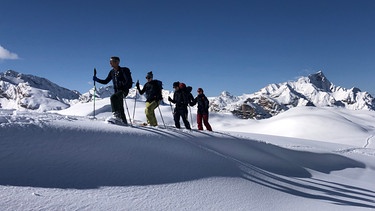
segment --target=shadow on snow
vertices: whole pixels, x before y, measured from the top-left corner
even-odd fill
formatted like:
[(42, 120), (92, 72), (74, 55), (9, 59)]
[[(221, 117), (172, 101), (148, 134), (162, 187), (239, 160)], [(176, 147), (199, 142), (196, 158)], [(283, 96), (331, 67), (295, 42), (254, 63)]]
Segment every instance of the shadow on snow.
[[(141, 186), (172, 183), (189, 181), (212, 177), (226, 177), (241, 178), (282, 192), (307, 198), (323, 200), (333, 203), (353, 206), (375, 208), (374, 197), (375, 192), (361, 188), (355, 188), (332, 182), (314, 179), (308, 169), (328, 174), (333, 171), (349, 168), (366, 168), (364, 164), (346, 157), (331, 153), (317, 153), (292, 150), (261, 142), (239, 138), (226, 134), (199, 132), (187, 133), (175, 130), (162, 130), (145, 127), (130, 129), (125, 133), (114, 133), (95, 131), (81, 131), (77, 129), (62, 129), (50, 127), (43, 127), (31, 126), (27, 128), (0, 128), (2, 136), (0, 143), (0, 185), (41, 187), (48, 188), (61, 188), (90, 189), (105, 186)], [(141, 133), (137, 132), (131, 133), (140, 129)]]

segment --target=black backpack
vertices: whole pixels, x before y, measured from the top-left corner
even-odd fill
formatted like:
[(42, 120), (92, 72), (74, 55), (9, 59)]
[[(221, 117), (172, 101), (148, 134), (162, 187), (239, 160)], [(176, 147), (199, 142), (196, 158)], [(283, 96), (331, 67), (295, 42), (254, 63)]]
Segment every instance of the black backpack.
[(122, 67), (121, 70), (123, 71), (124, 77), (126, 81), (124, 86), (128, 89), (132, 88), (133, 84), (133, 82), (131, 74), (130, 69), (126, 67)]
[(183, 94), (183, 103), (186, 105), (190, 105), (193, 99), (193, 97), (191, 93), (192, 89), (192, 87), (190, 86), (186, 86), (186, 84), (181, 82), (180, 81), (180, 86), (179, 86)]
[(163, 87), (162, 81), (158, 80), (153, 80), (149, 83), (152, 85), (151, 91), (152, 90), (150, 95), (155, 97), (156, 100), (161, 100), (163, 99), (162, 95), (162, 91)]

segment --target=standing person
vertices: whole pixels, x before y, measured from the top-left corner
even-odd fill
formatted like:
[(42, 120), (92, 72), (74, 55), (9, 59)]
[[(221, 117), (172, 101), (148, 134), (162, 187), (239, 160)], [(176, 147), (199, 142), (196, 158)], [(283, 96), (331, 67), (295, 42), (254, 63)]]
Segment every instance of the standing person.
[(147, 73), (146, 78), (147, 82), (141, 91), (139, 81), (137, 81), (136, 86), (138, 90), (141, 95), (146, 94), (146, 105), (145, 112), (147, 120), (147, 123), (151, 126), (156, 126), (158, 125), (156, 117), (154, 111), (159, 105), (161, 100), (162, 100), (162, 82), (158, 80), (154, 80), (152, 71)]
[(192, 106), (198, 103), (197, 114), (197, 118), (198, 130), (203, 130), (202, 121), (203, 119), (203, 122), (207, 130), (212, 131), (211, 125), (210, 125), (208, 121), (209, 115), (209, 102), (207, 98), (204, 94), (204, 92), (202, 88), (198, 88), (197, 93), (198, 91), (198, 95), (193, 101)]
[(115, 93), (110, 97), (111, 105), (113, 115), (113, 119), (107, 120), (114, 123), (121, 122), (126, 125), (128, 124), (124, 111), (124, 105), (123, 98), (127, 96), (131, 87), (133, 83), (131, 75), (130, 69), (126, 67), (120, 67), (119, 65), (120, 61), (119, 57), (114, 56), (110, 58), (110, 64), (113, 69), (111, 69), (106, 79), (102, 80), (94, 76), (93, 79), (95, 81), (102, 84), (108, 84), (112, 80)]
[(189, 100), (189, 96), (187, 95), (185, 91), (180, 88), (180, 82), (174, 82), (173, 85), (174, 91), (173, 99), (169, 97), (168, 98), (169, 101), (175, 104), (176, 104), (173, 114), (176, 128), (180, 128), (180, 118), (181, 116), (184, 123), (185, 127), (185, 128), (191, 130), (190, 124), (187, 117), (188, 111), (187, 107), (190, 102)]

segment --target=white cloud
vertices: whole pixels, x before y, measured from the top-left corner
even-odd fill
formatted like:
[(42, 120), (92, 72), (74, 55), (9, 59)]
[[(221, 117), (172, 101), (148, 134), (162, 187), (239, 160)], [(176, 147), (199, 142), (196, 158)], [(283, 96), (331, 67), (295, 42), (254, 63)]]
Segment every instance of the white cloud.
[(6, 49), (0, 45), (0, 60), (3, 59), (17, 59), (19, 58), (17, 54), (15, 53), (13, 53)]

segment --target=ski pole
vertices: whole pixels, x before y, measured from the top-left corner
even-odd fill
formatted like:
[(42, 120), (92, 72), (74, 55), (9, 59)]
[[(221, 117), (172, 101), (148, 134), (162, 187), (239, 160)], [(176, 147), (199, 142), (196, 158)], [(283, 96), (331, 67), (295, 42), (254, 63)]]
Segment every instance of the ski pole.
[(126, 100), (126, 96), (124, 99), (124, 100), (127, 111), (129, 118), (130, 124), (132, 125), (131, 117), (130, 114)]
[[(95, 107), (96, 93), (96, 82), (94, 79), (94, 90), (93, 105), (93, 113), (94, 119), (96, 119), (95, 115), (96, 117), (95, 109), (96, 111)], [(94, 77), (96, 77), (96, 72), (97, 74), (96, 68), (94, 68)]]
[(158, 107), (161, 118), (163, 122), (164, 128), (166, 128), (166, 123), (165, 125), (164, 119), (162, 115), (162, 113), (159, 105)]
[[(135, 89), (135, 100), (134, 104), (133, 117), (133, 121), (135, 121), (135, 114), (136, 106), (138, 91), (136, 87)], [(139, 82), (139, 80), (136, 81)]]
[(191, 107), (189, 105), (190, 114), (192, 127), (194, 127), (193, 119), (191, 109)]
[(174, 115), (173, 108), (171, 102), (169, 102), (172, 114), (173, 115)]

